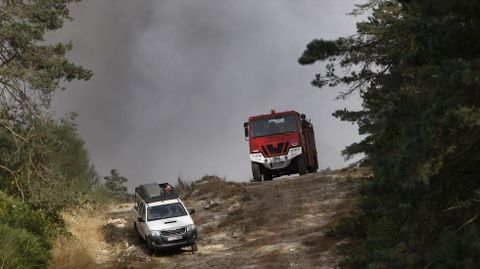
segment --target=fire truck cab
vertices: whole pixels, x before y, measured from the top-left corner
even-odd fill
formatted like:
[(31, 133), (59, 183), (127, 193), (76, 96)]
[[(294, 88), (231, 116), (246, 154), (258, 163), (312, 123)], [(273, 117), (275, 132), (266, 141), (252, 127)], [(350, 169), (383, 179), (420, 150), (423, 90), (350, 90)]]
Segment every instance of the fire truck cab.
[(244, 123), (245, 137), (249, 141), (250, 155), (253, 177), (253, 181), (271, 180), (275, 177), (297, 173), (301, 175), (317, 171), (318, 165), (317, 154), (313, 126), (306, 116), (295, 111), (278, 112), (273, 111), (269, 114), (264, 114), (250, 117), (248, 121)]

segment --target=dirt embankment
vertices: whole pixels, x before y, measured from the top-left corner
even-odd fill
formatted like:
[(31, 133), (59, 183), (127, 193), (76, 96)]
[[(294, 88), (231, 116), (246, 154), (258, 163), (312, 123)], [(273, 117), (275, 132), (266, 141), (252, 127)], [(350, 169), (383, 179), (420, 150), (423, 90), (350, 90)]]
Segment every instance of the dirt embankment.
[(192, 216), (198, 228), (199, 236), (198, 242), (199, 250), (193, 254), (188, 247), (179, 251), (158, 253), (151, 255), (135, 233), (130, 218), (130, 205), (120, 205), (96, 217), (104, 220), (98, 228), (105, 240), (94, 249), (93, 259), (99, 268), (323, 268), (339, 268), (343, 259), (336, 250), (338, 246), (343, 244), (349, 239), (328, 237), (326, 234), (332, 223), (351, 212), (355, 203), (356, 193), (361, 179), (369, 175), (368, 169), (350, 169), (279, 179), (268, 182), (234, 183), (227, 182), (215, 177), (206, 177), (193, 184), (183, 200), (187, 207), (196, 209), (196, 213)]

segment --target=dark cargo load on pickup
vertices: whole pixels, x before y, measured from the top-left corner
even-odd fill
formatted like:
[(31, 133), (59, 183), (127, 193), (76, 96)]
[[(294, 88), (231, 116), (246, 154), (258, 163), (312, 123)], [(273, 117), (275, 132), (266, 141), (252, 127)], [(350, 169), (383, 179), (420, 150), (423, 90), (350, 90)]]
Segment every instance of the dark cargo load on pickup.
[(168, 183), (159, 183), (161, 184), (154, 183), (145, 184), (141, 185), (135, 189), (135, 194), (138, 195), (146, 201), (147, 203), (179, 198), (178, 196), (174, 191), (173, 187)]

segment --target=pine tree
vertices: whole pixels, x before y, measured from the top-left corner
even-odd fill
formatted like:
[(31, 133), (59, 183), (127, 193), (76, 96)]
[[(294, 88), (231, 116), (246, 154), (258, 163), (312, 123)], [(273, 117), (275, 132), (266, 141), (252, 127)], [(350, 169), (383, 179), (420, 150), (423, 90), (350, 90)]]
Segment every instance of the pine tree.
[(128, 181), (126, 177), (120, 176), (117, 170), (116, 169), (112, 169), (109, 176), (104, 177), (105, 181), (105, 186), (110, 193), (115, 197), (121, 199), (125, 199), (128, 197), (127, 188), (124, 184)]
[(47, 201), (51, 200), (55, 193), (61, 193), (66, 178), (59, 170), (55, 161), (51, 158), (57, 151), (61, 151), (61, 140), (56, 133), (58, 123), (50, 109), (53, 93), (60, 88), (60, 82), (78, 79), (87, 80), (92, 76), (92, 72), (67, 60), (66, 53), (72, 48), (72, 44), (50, 44), (43, 39), (47, 32), (61, 28), (65, 20), (70, 20), (68, 5), (74, 0), (34, 0), (30, 1), (16, 0), (11, 1), (1, 0), (0, 33), (0, 165), (0, 188), (13, 195), (19, 196), (24, 200)]
[[(357, 23), (357, 35), (333, 40), (313, 40), (298, 61), (302, 64), (312, 64), (318, 61), (328, 61), (325, 72), (316, 76), (312, 84), (319, 87), (343, 85), (347, 88), (338, 98), (345, 98), (357, 90), (364, 101), (360, 111), (338, 110), (333, 115), (343, 120), (357, 123), (364, 139), (346, 148), (343, 152), (347, 157), (362, 152), (374, 171), (374, 176), (363, 190), (364, 237), (365, 263), (360, 266), (376, 268), (422, 268), (428, 265), (434, 267), (447, 263), (456, 266), (473, 268), (480, 263), (480, 258), (475, 251), (480, 242), (472, 233), (478, 233), (480, 224), (480, 180), (480, 106), (478, 101), (480, 97), (480, 52), (476, 47), (480, 40), (480, 2), (468, 0), (448, 1), (444, 0), (404, 1), (373, 0), (362, 6), (356, 11), (371, 9), (371, 15), (365, 22)], [(451, 256), (444, 256), (446, 245), (450, 242)], [(340, 73), (338, 67), (345, 70)]]

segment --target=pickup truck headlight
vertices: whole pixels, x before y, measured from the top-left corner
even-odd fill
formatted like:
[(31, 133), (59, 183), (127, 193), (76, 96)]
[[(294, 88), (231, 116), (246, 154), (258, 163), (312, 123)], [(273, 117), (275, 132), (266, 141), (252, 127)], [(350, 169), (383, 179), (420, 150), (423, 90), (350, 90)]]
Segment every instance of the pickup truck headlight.
[(160, 236), (160, 231), (156, 230), (152, 230), (151, 233), (152, 236)]
[(187, 232), (192, 231), (196, 229), (196, 226), (193, 224), (189, 225), (188, 226), (187, 224), (186, 229)]

